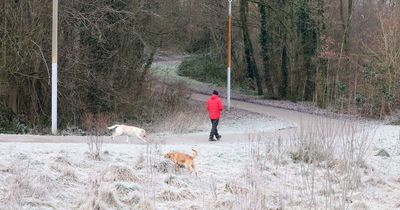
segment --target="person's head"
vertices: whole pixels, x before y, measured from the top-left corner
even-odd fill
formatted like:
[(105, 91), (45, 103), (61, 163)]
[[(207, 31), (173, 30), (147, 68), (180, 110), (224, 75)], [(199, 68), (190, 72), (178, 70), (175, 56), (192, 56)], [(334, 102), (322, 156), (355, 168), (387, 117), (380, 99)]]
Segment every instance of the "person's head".
[(212, 94), (215, 95), (219, 95), (218, 91), (214, 90)]

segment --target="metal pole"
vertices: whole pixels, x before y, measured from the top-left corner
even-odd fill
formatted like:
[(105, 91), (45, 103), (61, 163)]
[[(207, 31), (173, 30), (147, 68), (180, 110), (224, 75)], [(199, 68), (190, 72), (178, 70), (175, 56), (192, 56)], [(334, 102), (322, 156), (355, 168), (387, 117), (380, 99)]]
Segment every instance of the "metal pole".
[(52, 27), (52, 86), (51, 84), (52, 90), (52, 102), (51, 106), (52, 106), (51, 112), (52, 124), (52, 134), (55, 135), (57, 134), (57, 28), (58, 22), (57, 24), (58, 18), (58, 0), (53, 0), (53, 6)]
[(227, 54), (228, 58), (227, 65), (227, 103), (228, 111), (230, 111), (231, 102), (230, 97), (231, 99), (231, 16), (232, 16), (231, 12), (231, 8), (232, 0), (228, 0), (229, 5), (228, 10), (228, 33)]

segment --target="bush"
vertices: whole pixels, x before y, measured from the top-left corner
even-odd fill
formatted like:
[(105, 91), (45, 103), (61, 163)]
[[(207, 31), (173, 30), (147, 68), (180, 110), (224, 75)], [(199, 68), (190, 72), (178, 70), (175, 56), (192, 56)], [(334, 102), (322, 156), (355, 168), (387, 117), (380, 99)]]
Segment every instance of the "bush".
[[(119, 120), (127, 115), (127, 120), (134, 119), (136, 124), (143, 122), (141, 116), (149, 116), (145, 120), (152, 121), (153, 109), (147, 109), (157, 102), (157, 98), (152, 99), (151, 92), (157, 84), (149, 81), (151, 72), (149, 69), (155, 52), (152, 48), (162, 47), (158, 40), (163, 40), (169, 35), (158, 32), (170, 24), (176, 25), (175, 19), (176, 13), (165, 8), (175, 5), (164, 1), (159, 2), (158, 6), (146, 7), (147, 12), (141, 11), (141, 5), (134, 1), (109, 1), (95, 0), (89, 5), (84, 2), (60, 1), (60, 7), (65, 8), (58, 21), (64, 25), (59, 35), (59, 55), (62, 60), (59, 64), (59, 68), (66, 71), (59, 71), (58, 108), (58, 127), (61, 131), (67, 127), (80, 127), (82, 123), (81, 117), (84, 112), (97, 113), (106, 113)], [(0, 67), (0, 95), (10, 96), (6, 105), (10, 107), (15, 104), (13, 108), (15, 115), (6, 119), (14, 119), (18, 117), (34, 132), (41, 128), (45, 132), (49, 132), (51, 109), (51, 87), (48, 83), (49, 78), (47, 62), (39, 62), (50, 54), (51, 46), (51, 37), (43, 35), (50, 33), (50, 27), (42, 27), (48, 20), (48, 14), (40, 11), (51, 11), (51, 4), (45, 4), (43, 0), (33, 2), (19, 1), (10, 1), (0, 11), (1, 16), (0, 27), (7, 23), (11, 23), (1, 31), (0, 41), (2, 48)], [(2, 123), (1, 128), (6, 128), (8, 133), (19, 133), (24, 132), (13, 128), (17, 125), (21, 130), (24, 126), (13, 121), (0, 119), (1, 123), (6, 122), (6, 127)], [(149, 11), (160, 16), (147, 15)], [(26, 18), (20, 18), (22, 14), (27, 14)], [(26, 25), (23, 30), (17, 26)], [(145, 17), (146, 21), (136, 21)], [(132, 15), (132, 11), (139, 12)], [(142, 107), (148, 108), (142, 111)]]
[(5, 106), (4, 102), (3, 102), (0, 97), (0, 133), (7, 133), (24, 134), (28, 132), (28, 128), (22, 123), (18, 120), (16, 115), (15, 114), (12, 110)]
[(197, 55), (189, 58), (184, 59), (178, 69), (178, 75), (182, 76), (186, 76), (193, 79), (204, 82), (220, 84), (225, 83), (226, 79), (226, 74), (225, 67), (222, 61), (217, 58), (214, 54), (209, 52), (204, 54)]
[(109, 117), (103, 114), (98, 114), (94, 115), (91, 113), (85, 113), (83, 117), (83, 123), (86, 131), (87, 137), (87, 143), (89, 148), (89, 152), (92, 158), (96, 160), (100, 160), (100, 155), (102, 147), (103, 142), (103, 138), (107, 131), (107, 125), (109, 122)]

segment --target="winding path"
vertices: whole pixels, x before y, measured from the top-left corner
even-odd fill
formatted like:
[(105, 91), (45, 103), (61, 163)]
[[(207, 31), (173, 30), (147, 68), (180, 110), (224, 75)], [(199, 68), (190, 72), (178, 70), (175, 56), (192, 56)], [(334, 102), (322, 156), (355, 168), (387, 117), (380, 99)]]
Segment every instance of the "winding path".
[[(329, 117), (315, 115), (298, 111), (295, 111), (282, 108), (278, 108), (271, 106), (258, 104), (236, 100), (231, 100), (231, 106), (235, 108), (266, 115), (276, 117), (285, 121), (292, 123), (297, 126), (287, 126), (291, 128), (272, 131), (266, 131), (261, 134), (266, 137), (289, 136), (294, 135), (296, 131), (298, 131), (301, 126), (301, 131), (315, 131), (318, 126), (329, 126), (331, 130), (340, 129), (345, 124), (346, 120), (329, 118)], [(12, 135), (0, 134), (0, 142), (11, 142), (62, 143), (86, 143), (86, 136), (54, 136), (32, 135)], [(195, 133), (193, 134), (169, 135), (167, 136), (163, 136), (159, 134), (153, 134), (152, 139), (159, 143), (174, 144), (198, 144), (207, 143), (218, 144), (219, 142), (208, 142), (208, 136), (200, 135)], [(173, 79), (184, 79), (176, 74), (176, 70), (182, 60), (181, 56), (158, 60), (154, 64), (155, 66), (162, 65), (172, 66), (174, 68), (169, 68), (171, 72), (166, 72), (165, 77), (172, 76)], [(249, 136), (249, 132), (239, 133), (222, 134), (223, 136), (221, 142), (228, 143), (232, 143), (243, 142), (247, 140)], [(207, 95), (196, 93), (192, 93), (191, 99), (205, 102), (209, 96)], [(105, 143), (125, 144), (125, 137), (117, 138), (117, 141), (111, 143), (109, 135), (104, 138)], [(132, 140), (132, 144), (142, 144), (140, 141)], [(190, 82), (198, 84), (199, 82), (193, 80)], [(224, 104), (226, 104), (226, 100), (224, 100)]]
[[(344, 122), (344, 121), (295, 111), (263, 105), (256, 104), (235, 100), (231, 100), (231, 105), (233, 108), (245, 110), (270, 116), (273, 116), (283, 120), (295, 123), (297, 127), (271, 131), (263, 132), (263, 136), (289, 136), (294, 134), (297, 129), (301, 126), (307, 129), (317, 126), (317, 124), (323, 121), (323, 124), (327, 124), (333, 127), (336, 127)], [(0, 142), (18, 142), (25, 143), (29, 142), (42, 143), (86, 143), (86, 136), (54, 136), (32, 135), (12, 135), (2, 134), (0, 137)], [(152, 137), (157, 141), (155, 142), (170, 144), (195, 144), (210, 143), (207, 136), (195, 134), (186, 134), (162, 136), (158, 134), (154, 134)], [(223, 135), (221, 142), (228, 143), (244, 142), (248, 139), (249, 133), (232, 133)], [(192, 94), (191, 99), (199, 101), (206, 101), (209, 96), (195, 93), (197, 94)], [(109, 136), (104, 137), (105, 143), (125, 144), (125, 137), (117, 138), (117, 142), (111, 142)], [(142, 144), (140, 141), (132, 140), (132, 144)], [(218, 144), (218, 142), (210, 142), (213, 144)]]

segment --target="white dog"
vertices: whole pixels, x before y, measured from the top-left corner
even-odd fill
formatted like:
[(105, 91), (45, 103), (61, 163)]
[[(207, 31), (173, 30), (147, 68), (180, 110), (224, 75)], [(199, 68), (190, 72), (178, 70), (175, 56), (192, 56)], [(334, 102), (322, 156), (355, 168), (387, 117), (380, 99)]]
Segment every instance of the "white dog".
[(113, 141), (116, 136), (126, 135), (127, 137), (127, 142), (129, 142), (129, 136), (135, 136), (141, 140), (145, 142), (147, 142), (145, 139), (146, 135), (146, 131), (143, 129), (137, 127), (124, 125), (115, 125), (107, 128), (110, 129), (110, 130), (115, 128), (115, 130), (111, 138), (112, 138)]

